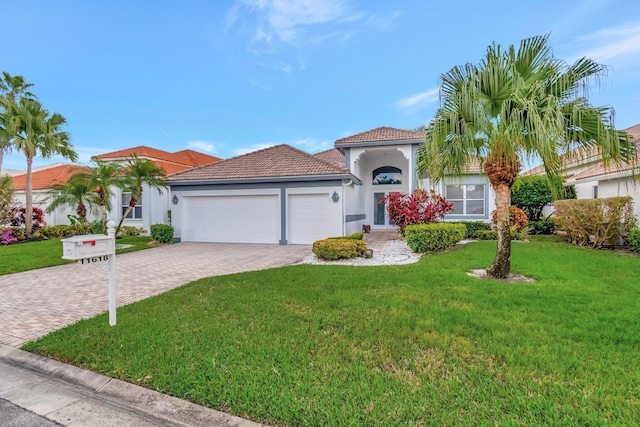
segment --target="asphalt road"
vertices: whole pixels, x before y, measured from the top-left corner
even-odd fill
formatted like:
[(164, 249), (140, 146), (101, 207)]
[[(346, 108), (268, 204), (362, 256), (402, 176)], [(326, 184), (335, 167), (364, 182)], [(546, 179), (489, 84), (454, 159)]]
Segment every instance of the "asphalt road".
[(0, 425), (6, 427), (59, 427), (62, 425), (35, 414), (25, 409), (15, 405), (3, 399), (0, 399)]

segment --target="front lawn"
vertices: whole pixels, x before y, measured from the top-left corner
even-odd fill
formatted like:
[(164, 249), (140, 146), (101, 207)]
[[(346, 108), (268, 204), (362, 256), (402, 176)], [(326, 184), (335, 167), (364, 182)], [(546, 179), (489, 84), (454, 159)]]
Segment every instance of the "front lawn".
[[(61, 259), (62, 253), (62, 244), (61, 239), (57, 238), (47, 240), (37, 241), (0, 246), (0, 275), (8, 274), (70, 263), (75, 261), (69, 261)], [(149, 248), (148, 242), (153, 239), (149, 236), (124, 236), (116, 240), (116, 244), (129, 244), (134, 246), (128, 248), (116, 250), (116, 254)]]
[(203, 279), (166, 293), (119, 309), (118, 326), (109, 328), (106, 314), (82, 321), (25, 345), (25, 349), (254, 420), (280, 425), (639, 425), (640, 413), (640, 257), (575, 247), (542, 237), (530, 243), (513, 243), (513, 270), (539, 280), (535, 283), (508, 284), (471, 278), (464, 272), (489, 265), (495, 253), (495, 242), (476, 242), (446, 253), (428, 255), (412, 266), (364, 267), (303, 265)]

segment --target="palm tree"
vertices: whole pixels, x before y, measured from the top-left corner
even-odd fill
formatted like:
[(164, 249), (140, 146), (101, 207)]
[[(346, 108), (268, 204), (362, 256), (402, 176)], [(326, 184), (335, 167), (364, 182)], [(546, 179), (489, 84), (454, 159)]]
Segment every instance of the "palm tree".
[(161, 195), (162, 189), (167, 187), (165, 179), (166, 175), (163, 169), (147, 159), (141, 159), (135, 154), (131, 157), (126, 159), (123, 176), (123, 191), (130, 193), (130, 199), (129, 204), (122, 216), (116, 229), (116, 236), (118, 233), (124, 220), (130, 213), (142, 196), (144, 186), (146, 185), (150, 188), (156, 188)]
[(121, 173), (122, 166), (116, 162), (103, 162), (99, 160), (95, 160), (95, 166), (84, 172), (78, 174), (80, 178), (86, 180), (88, 188), (96, 195), (96, 203), (99, 207), (101, 212), (103, 224), (106, 224), (108, 212), (112, 209), (112, 200), (114, 193), (114, 188), (121, 188), (123, 184)]
[(0, 81), (0, 174), (1, 174), (4, 155), (6, 151), (11, 149), (11, 140), (6, 130), (5, 121), (5, 114), (9, 104), (16, 104), (16, 98), (26, 97), (31, 98), (36, 97), (26, 89), (34, 85), (26, 82), (23, 76), (18, 75), (12, 76), (4, 70)]
[(419, 153), (417, 166), (419, 173), (427, 174), (432, 183), (438, 183), (446, 174), (461, 175), (465, 166), (475, 159), (480, 161), (496, 195), (498, 245), (495, 260), (486, 272), (493, 278), (506, 278), (510, 272), (511, 239), (509, 221), (510, 190), (525, 160), (541, 159), (550, 178), (560, 176), (562, 171), (562, 155), (577, 147), (598, 148), (604, 162), (636, 162), (636, 146), (629, 135), (614, 128), (610, 121), (610, 107), (592, 107), (586, 97), (589, 78), (601, 76), (607, 68), (587, 58), (580, 58), (571, 66), (554, 57), (548, 44), (548, 35), (524, 39), (517, 50), (513, 45), (506, 49), (494, 44), (488, 47), (485, 56), (479, 65), (468, 64), (455, 67), (441, 76), (440, 98), (441, 104), (425, 133), (425, 143)]
[(27, 161), (26, 184), (26, 203), (25, 234), (30, 239), (32, 235), (32, 209), (33, 205), (32, 186), (32, 166), (33, 158), (39, 155), (44, 158), (48, 158), (55, 154), (59, 154), (68, 159), (73, 161), (77, 160), (78, 154), (74, 151), (67, 132), (61, 130), (62, 125), (66, 124), (66, 119), (61, 115), (57, 113), (50, 114), (37, 100), (22, 97), (18, 103), (10, 103), (5, 113), (5, 130), (15, 149), (24, 153)]
[(48, 198), (48, 206), (46, 211), (50, 213), (62, 206), (68, 206), (75, 209), (77, 216), (86, 222), (88, 209), (99, 204), (100, 201), (98, 196), (88, 179), (87, 174), (83, 172), (78, 172), (71, 176), (65, 184), (54, 184)]

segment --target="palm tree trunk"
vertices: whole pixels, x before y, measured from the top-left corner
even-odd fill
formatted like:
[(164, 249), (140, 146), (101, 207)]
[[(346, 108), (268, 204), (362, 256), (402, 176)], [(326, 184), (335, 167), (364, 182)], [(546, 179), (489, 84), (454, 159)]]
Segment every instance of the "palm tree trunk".
[(26, 187), (25, 228), (25, 233), (27, 238), (30, 239), (32, 236), (33, 217), (33, 213), (32, 186), (32, 157), (27, 157)]
[(133, 198), (131, 198), (131, 199), (128, 206), (126, 210), (123, 214), (116, 228), (116, 236), (117, 236), (119, 232), (124, 220), (135, 206), (137, 202), (137, 200)]
[(509, 186), (505, 184), (501, 184), (493, 187), (496, 194), (496, 211), (498, 239), (496, 256), (494, 262), (487, 270), (488, 276), (498, 279), (503, 279), (507, 277), (510, 272), (511, 236), (509, 221), (510, 195), (511, 190)]

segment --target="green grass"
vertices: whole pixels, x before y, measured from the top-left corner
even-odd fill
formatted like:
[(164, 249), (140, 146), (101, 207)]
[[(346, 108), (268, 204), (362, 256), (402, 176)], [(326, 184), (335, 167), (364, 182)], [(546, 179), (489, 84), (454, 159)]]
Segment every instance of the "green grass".
[(490, 265), (496, 242), (477, 242), (447, 253), (427, 255), (414, 266), (364, 267), (303, 265), (199, 280), (169, 292), (119, 309), (117, 327), (109, 327), (106, 314), (78, 323), (25, 345), (25, 349), (250, 419), (280, 425), (640, 425), (640, 257), (574, 247), (550, 239), (536, 238), (532, 243), (513, 243), (513, 270), (539, 280), (535, 283), (508, 284), (467, 277), (465, 271)]
[[(70, 263), (75, 261), (69, 261), (61, 259), (62, 253), (62, 246), (61, 239), (56, 238), (47, 240), (29, 242), (3, 246), (0, 246), (0, 275), (8, 274)], [(117, 250), (116, 253), (119, 254), (144, 249), (152, 247), (146, 244), (153, 239), (148, 236), (125, 236), (116, 240), (116, 244), (132, 244), (132, 247)]]

